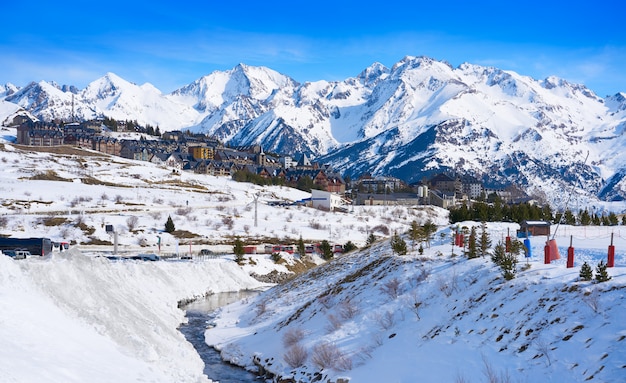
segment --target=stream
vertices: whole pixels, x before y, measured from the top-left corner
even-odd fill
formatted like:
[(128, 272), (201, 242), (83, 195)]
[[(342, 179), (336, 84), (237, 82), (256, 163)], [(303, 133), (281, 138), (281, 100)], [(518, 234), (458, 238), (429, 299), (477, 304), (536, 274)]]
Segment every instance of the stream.
[(205, 362), (204, 372), (210, 379), (222, 383), (234, 383), (257, 382), (261, 381), (257, 375), (237, 366), (231, 364), (222, 360), (218, 351), (206, 344), (204, 336), (207, 321), (211, 321), (214, 317), (216, 309), (242, 299), (256, 295), (260, 292), (256, 291), (239, 291), (237, 292), (227, 292), (214, 294), (189, 303), (180, 308), (186, 311), (186, 316), (188, 320), (188, 324), (182, 324), (179, 329), (186, 339), (194, 346), (201, 358)]

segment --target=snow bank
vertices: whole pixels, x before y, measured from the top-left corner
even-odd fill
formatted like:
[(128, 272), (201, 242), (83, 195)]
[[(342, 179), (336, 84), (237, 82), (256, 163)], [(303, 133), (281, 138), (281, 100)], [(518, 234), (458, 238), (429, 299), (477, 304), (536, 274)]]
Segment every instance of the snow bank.
[(176, 328), (185, 320), (184, 313), (176, 307), (179, 300), (203, 295), (209, 292), (235, 291), (248, 288), (257, 288), (260, 284), (251, 278), (232, 261), (219, 259), (200, 262), (172, 262), (110, 261), (105, 258), (87, 257), (75, 249), (64, 253), (54, 253), (51, 258), (32, 258), (18, 262), (6, 256), (0, 256), (0, 344), (0, 374), (5, 382), (209, 382), (203, 374), (203, 363), (191, 345)]

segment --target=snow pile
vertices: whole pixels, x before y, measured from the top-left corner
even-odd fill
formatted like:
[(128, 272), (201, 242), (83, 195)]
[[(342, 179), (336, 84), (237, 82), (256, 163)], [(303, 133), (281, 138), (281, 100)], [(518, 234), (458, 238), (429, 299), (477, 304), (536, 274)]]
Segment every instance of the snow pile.
[(184, 312), (177, 308), (178, 301), (210, 293), (260, 287), (260, 283), (252, 279), (231, 260), (219, 259), (201, 262), (146, 262), (136, 261), (112, 262), (105, 258), (88, 257), (73, 249), (64, 253), (55, 253), (49, 258), (30, 258), (19, 262), (5, 256), (0, 256), (0, 339), (3, 346), (0, 350), (0, 374), (6, 382), (209, 382), (203, 374), (203, 364), (193, 347), (176, 328), (184, 321)]
[[(526, 261), (521, 255), (516, 279), (505, 281), (499, 269), (487, 258), (467, 260), (459, 247), (452, 249), (449, 229), (443, 229), (423, 255), (411, 250), (407, 256), (393, 255), (388, 241), (381, 242), (369, 249), (344, 256), (261, 294), (253, 300), (236, 303), (223, 309), (206, 335), (208, 343), (219, 348), (225, 358), (255, 371), (260, 364), (270, 374), (308, 383), (322, 376), (322, 381), (344, 378), (352, 382), (417, 381), (493, 381), (490, 377), (506, 381), (579, 381), (622, 382), (626, 359), (626, 329), (623, 320), (626, 310), (624, 291), (626, 283), (626, 230), (616, 231), (616, 268), (609, 269), (610, 281), (598, 284), (579, 281), (580, 266), (585, 260), (595, 269), (598, 262), (606, 257), (610, 236), (587, 232), (586, 228), (566, 227), (567, 231), (559, 229), (559, 245), (568, 245), (570, 235), (576, 236), (576, 268), (565, 268), (565, 258), (543, 265), (544, 237), (531, 238), (531, 253), (535, 255)], [(489, 224), (489, 230), (495, 244), (516, 224)]]

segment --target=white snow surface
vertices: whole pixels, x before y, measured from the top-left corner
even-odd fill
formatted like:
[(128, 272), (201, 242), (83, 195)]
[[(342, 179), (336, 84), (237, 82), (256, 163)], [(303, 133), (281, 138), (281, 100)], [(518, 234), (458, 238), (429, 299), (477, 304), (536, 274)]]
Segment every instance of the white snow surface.
[[(0, 234), (21, 237), (44, 237), (72, 242), (71, 251), (21, 260), (0, 256), (0, 377), (7, 382), (208, 382), (200, 358), (176, 329), (185, 319), (176, 302), (216, 292), (269, 287), (251, 278), (248, 273), (288, 272), (286, 265), (273, 263), (267, 254), (250, 255), (244, 266), (237, 265), (229, 253), (215, 258), (150, 262), (113, 261), (97, 256), (111, 254), (113, 237), (104, 230), (109, 223), (118, 231), (119, 252), (124, 256), (141, 253), (184, 254), (207, 247), (219, 254), (231, 252), (233, 237), (279, 240), (294, 243), (301, 235), (307, 243), (327, 239), (336, 244), (350, 240), (362, 248), (369, 232), (381, 239), (369, 249), (347, 254), (248, 300), (225, 307), (206, 334), (207, 342), (219, 348), (224, 358), (251, 369), (255, 355), (271, 372), (305, 381), (318, 370), (320, 344), (335, 352), (332, 359), (339, 362), (320, 371), (327, 379), (348, 378), (350, 382), (487, 381), (489, 372), (516, 381), (568, 382), (623, 382), (626, 359), (625, 291), (626, 273), (626, 228), (559, 226), (556, 236), (562, 258), (547, 265), (543, 263), (544, 237), (531, 237), (532, 258), (520, 257), (517, 278), (506, 282), (488, 258), (466, 260), (460, 247), (452, 249), (446, 211), (431, 207), (356, 207), (349, 213), (328, 213), (304, 207), (273, 207), (266, 203), (275, 200), (297, 201), (310, 194), (283, 187), (260, 187), (223, 178), (176, 172), (164, 167), (95, 153), (91, 156), (56, 155), (13, 147), (15, 129), (0, 128)], [(376, 230), (384, 225), (391, 232), (405, 233), (413, 219), (421, 224), (431, 218), (440, 229), (421, 255), (407, 238), (409, 255), (393, 256), (387, 236)], [(608, 270), (613, 279), (603, 283), (581, 282), (577, 276), (584, 260), (594, 268), (604, 258), (613, 233), (617, 266)], [(487, 226), (494, 244), (519, 227), (515, 223), (494, 223)], [(172, 217), (177, 229), (197, 234), (192, 242), (162, 232), (168, 215)], [(292, 369), (285, 360), (297, 344), (309, 354), (302, 367)], [(576, 251), (575, 268), (565, 268), (565, 253), (571, 237)], [(287, 264), (296, 258), (283, 252)], [(389, 288), (397, 282), (398, 290), (393, 294)], [(479, 225), (468, 221), (459, 226)], [(259, 195), (257, 210), (253, 199)]]

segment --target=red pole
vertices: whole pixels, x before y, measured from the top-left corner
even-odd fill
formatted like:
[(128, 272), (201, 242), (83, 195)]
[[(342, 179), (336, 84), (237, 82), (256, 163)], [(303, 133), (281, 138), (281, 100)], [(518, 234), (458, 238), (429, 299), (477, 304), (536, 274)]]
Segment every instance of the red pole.
[(567, 268), (573, 268), (574, 266), (574, 249), (572, 245), (572, 237), (574, 236), (571, 236), (570, 239), (570, 245), (568, 249)]
[(551, 259), (550, 252), (550, 248), (548, 242), (546, 242), (546, 244), (544, 248), (544, 264), (550, 264)]
[(613, 232), (611, 235), (611, 243), (608, 248), (608, 252), (607, 267), (614, 267), (615, 245), (614, 247), (613, 242)]

